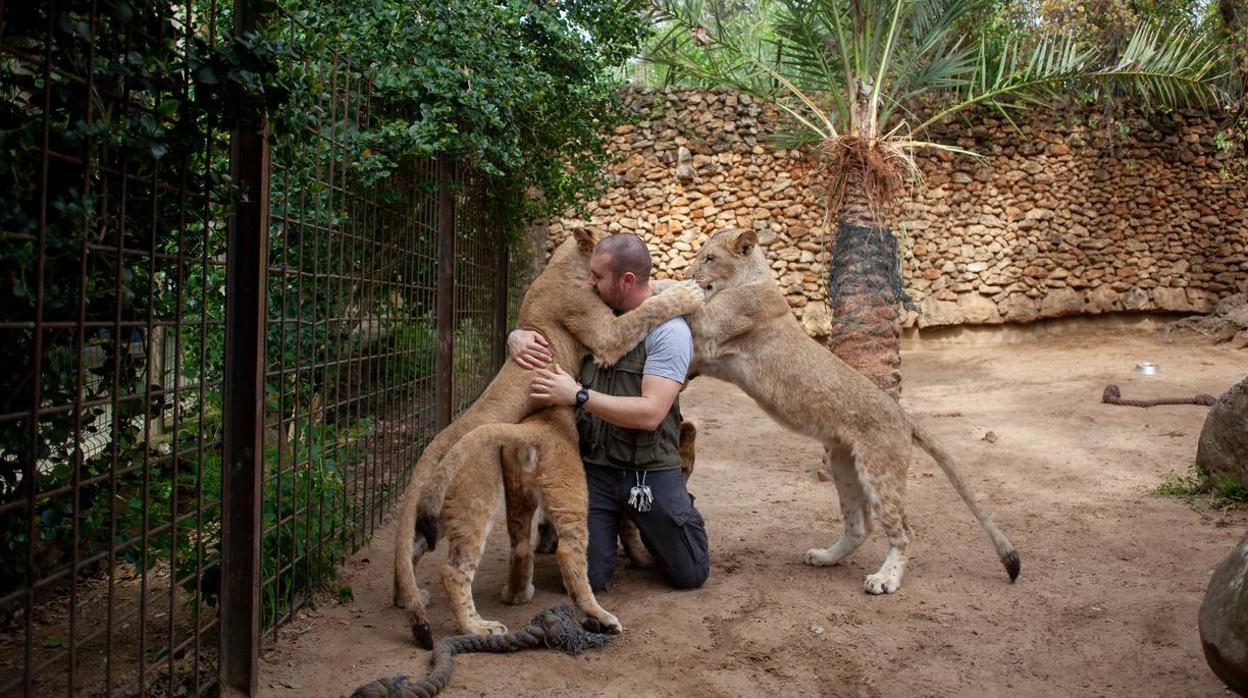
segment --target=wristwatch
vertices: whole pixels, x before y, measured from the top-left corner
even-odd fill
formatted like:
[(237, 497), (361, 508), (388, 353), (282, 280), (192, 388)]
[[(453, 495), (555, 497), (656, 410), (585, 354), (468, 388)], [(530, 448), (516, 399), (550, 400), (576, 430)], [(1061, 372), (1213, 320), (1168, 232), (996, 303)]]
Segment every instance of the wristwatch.
[(581, 408), (589, 398), (589, 388), (583, 385), (577, 392), (575, 396), (575, 408)]

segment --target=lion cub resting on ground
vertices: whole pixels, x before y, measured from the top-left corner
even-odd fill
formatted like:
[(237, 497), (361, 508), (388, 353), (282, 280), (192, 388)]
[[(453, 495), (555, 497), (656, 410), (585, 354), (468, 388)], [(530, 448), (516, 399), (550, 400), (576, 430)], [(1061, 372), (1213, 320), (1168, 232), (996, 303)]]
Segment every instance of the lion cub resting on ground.
[[(541, 410), (535, 419), (549, 435), (559, 435), (560, 444), (542, 442), (547, 449), (537, 466), (539, 473), (549, 470), (543, 477), (547, 510), (563, 542), (556, 553), (565, 585), (578, 608), (608, 631), (623, 630), (617, 618), (598, 604), (588, 582), (586, 562), (587, 532), (587, 490), (579, 456), (573, 411), (568, 407), (549, 408), (529, 396), (530, 373), (508, 360), (475, 403), (427, 445), (413, 470), (397, 525), (395, 548), (395, 604), (406, 609), (413, 636), (420, 646), (432, 650), (433, 639), (414, 572), (414, 531), (422, 534), (425, 549), (433, 549), (439, 536), (438, 527), (443, 500), (458, 471), (444, 457), (461, 438), (492, 439), (497, 445), (528, 430), (516, 430), (518, 421)], [(599, 364), (612, 364), (638, 343), (653, 327), (668, 319), (687, 313), (701, 305), (703, 294), (689, 283), (647, 300), (640, 307), (616, 317), (588, 283), (590, 257), (598, 240), (594, 232), (578, 230), (556, 248), (543, 272), (537, 276), (521, 303), (519, 325), (543, 333), (558, 363), (576, 374), (586, 356), (592, 353)], [(476, 429), (487, 429), (476, 436), (467, 436)]]
[[(500, 634), (508, 632), (504, 624), (483, 619), (476, 608), (471, 586), (500, 502), (506, 500), (506, 518), (511, 546), (508, 578), (501, 592), (503, 602), (514, 605), (528, 602), (533, 597), (533, 550), (530, 533), (535, 512), (542, 508), (576, 507), (575, 493), (567, 484), (570, 478), (585, 480), (574, 427), (569, 435), (563, 422), (552, 420), (547, 408), (517, 425), (489, 425), (478, 428), (459, 441), (444, 457), (450, 468), (459, 470), (444, 500), (440, 523), (448, 548), (448, 559), (441, 569), (441, 578), (462, 634)], [(630, 525), (621, 530), (621, 543), (636, 567), (654, 566), (653, 559), (645, 548), (635, 527)], [(679, 447), (682, 473), (687, 482), (694, 465), (696, 429), (691, 422), (682, 422)], [(425, 540), (416, 540), (416, 555), (425, 552)], [(583, 509), (586, 499), (582, 491), (579, 502)]]
[(1020, 558), (1013, 546), (976, 503), (950, 455), (938, 445), (930, 432), (910, 420), (898, 403), (865, 377), (807, 335), (792, 315), (751, 230), (726, 230), (715, 234), (701, 248), (686, 275), (702, 286), (708, 298), (701, 310), (686, 316), (694, 338), (695, 355), (690, 374), (700, 373), (732, 382), (757, 401), (780, 424), (825, 444), (825, 462), (837, 486), (844, 523), (844, 534), (831, 548), (807, 550), (804, 561), (815, 566), (835, 565), (855, 551), (866, 538), (873, 513), (888, 537), (889, 547), (881, 568), (864, 581), (868, 594), (893, 593), (901, 585), (910, 541), (903, 505), (912, 440), (933, 457), (990, 537), (1012, 582), (1020, 572)]

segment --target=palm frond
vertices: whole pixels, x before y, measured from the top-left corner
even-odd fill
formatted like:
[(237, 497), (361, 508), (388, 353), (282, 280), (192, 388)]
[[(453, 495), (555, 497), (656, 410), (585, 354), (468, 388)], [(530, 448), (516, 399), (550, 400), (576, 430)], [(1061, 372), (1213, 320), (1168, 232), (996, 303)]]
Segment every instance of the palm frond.
[(1079, 87), (1111, 86), (1119, 90), (1133, 92), (1150, 107), (1154, 102), (1168, 106), (1207, 105), (1217, 101), (1217, 48), (1200, 38), (1180, 31), (1166, 32), (1158, 28), (1143, 25), (1135, 30), (1129, 46), (1115, 63), (1102, 65), (1100, 51), (1081, 47), (1070, 37), (1041, 41), (1028, 53), (1017, 38), (996, 49), (981, 42), (977, 67), (960, 89), (955, 90), (955, 99), (916, 127), (920, 131), (956, 113), (981, 104), (1002, 111), (1022, 103), (1047, 104)]

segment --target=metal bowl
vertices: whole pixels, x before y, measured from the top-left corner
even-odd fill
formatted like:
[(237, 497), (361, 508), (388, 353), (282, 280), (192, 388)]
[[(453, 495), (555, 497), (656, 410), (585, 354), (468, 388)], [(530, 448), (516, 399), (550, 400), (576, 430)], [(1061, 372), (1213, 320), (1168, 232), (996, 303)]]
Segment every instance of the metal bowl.
[(1160, 372), (1160, 368), (1155, 362), (1144, 361), (1136, 364), (1136, 371), (1144, 375), (1154, 375)]

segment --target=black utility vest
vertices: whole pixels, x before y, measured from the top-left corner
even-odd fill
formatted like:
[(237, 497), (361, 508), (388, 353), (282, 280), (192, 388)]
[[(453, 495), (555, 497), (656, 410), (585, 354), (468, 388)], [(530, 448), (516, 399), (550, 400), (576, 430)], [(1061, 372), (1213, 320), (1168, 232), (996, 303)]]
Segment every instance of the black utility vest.
[[(681, 467), (679, 448), (680, 425), (682, 420), (678, 398), (673, 403), (668, 413), (655, 431), (621, 428), (602, 420), (583, 409), (577, 410), (577, 424), (581, 455), (583, 463), (625, 469), (656, 471)], [(593, 391), (614, 396), (641, 396), (646, 354), (645, 341), (642, 341), (610, 368), (599, 367), (590, 357), (583, 362), (581, 375), (582, 383)]]

